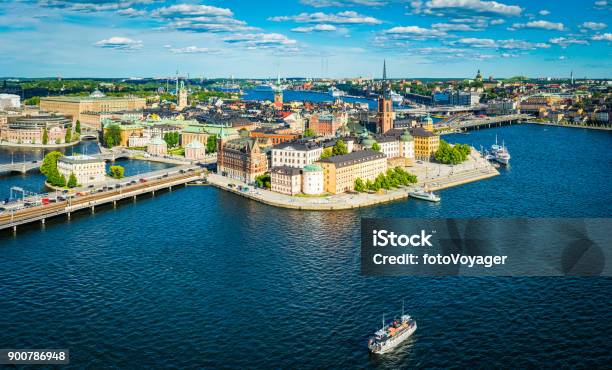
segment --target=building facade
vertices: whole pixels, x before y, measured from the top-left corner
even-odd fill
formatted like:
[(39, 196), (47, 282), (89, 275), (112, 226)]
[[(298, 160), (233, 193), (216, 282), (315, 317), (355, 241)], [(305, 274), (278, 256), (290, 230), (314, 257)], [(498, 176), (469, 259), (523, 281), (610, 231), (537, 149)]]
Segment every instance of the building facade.
[(73, 122), (82, 119), (81, 114), (85, 112), (111, 112), (143, 110), (146, 106), (146, 99), (135, 97), (107, 97), (98, 92), (94, 92), (88, 97), (72, 97), (68, 96), (50, 97), (40, 97), (40, 109), (49, 112), (59, 113), (63, 115), (71, 117)]
[(152, 155), (155, 156), (163, 156), (167, 154), (167, 143), (162, 139), (158, 137), (151, 139), (147, 145), (147, 152)]
[(74, 174), (79, 185), (86, 185), (98, 183), (105, 181), (106, 173), (105, 161), (90, 156), (82, 155), (76, 155), (74, 156), (66, 156), (58, 158), (57, 167), (60, 174), (64, 175), (67, 181), (68, 181), (71, 174)]
[(418, 160), (429, 160), (435, 153), (438, 150), (440, 142), (439, 136), (427, 130), (422, 127), (416, 127), (411, 130), (412, 137), (414, 138), (414, 157)]
[(60, 115), (39, 114), (41, 115), (31, 115), (11, 117), (7, 117), (6, 123), (0, 124), (0, 141), (17, 144), (37, 144), (35, 145), (45, 144), (49, 145), (54, 144), (64, 144), (67, 130), (71, 129), (71, 120), (65, 117)]
[(185, 158), (189, 160), (201, 160), (205, 158), (206, 154), (206, 147), (201, 143), (198, 140), (194, 140), (185, 147)]
[(267, 157), (260, 147), (260, 138), (241, 138), (226, 141), (222, 134), (218, 142), (217, 161), (217, 171), (220, 175), (235, 179), (243, 182), (250, 183), (254, 181), (256, 177), (265, 173), (268, 168), (268, 164)]
[(286, 166), (279, 166), (270, 168), (271, 188), (272, 191), (292, 196), (300, 193), (302, 189), (302, 174), (300, 169), (298, 168)]
[(300, 168), (313, 163), (320, 159), (323, 149), (321, 146), (314, 142), (286, 142), (274, 146), (272, 149), (272, 153), (271, 162), (273, 167), (282, 166), (286, 166)]
[(355, 179), (360, 178), (364, 181), (369, 180), (374, 181), (379, 174), (387, 171), (387, 158), (384, 154), (377, 151), (369, 150), (360, 150), (348, 154), (329, 157), (321, 160), (316, 163), (323, 168), (324, 174), (324, 191), (334, 194), (336, 194), (354, 190)]

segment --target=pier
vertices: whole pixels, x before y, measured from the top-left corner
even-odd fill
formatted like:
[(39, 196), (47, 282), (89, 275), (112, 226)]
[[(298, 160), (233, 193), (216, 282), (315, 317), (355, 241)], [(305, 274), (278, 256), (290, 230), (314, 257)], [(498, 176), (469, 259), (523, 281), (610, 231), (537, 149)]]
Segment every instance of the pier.
[(119, 201), (130, 198), (135, 199), (140, 195), (146, 194), (165, 189), (172, 189), (172, 187), (183, 185), (189, 182), (201, 179), (201, 168), (192, 166), (180, 170), (177, 174), (137, 183), (130, 186), (121, 187), (74, 197), (66, 200), (12, 211), (6, 211), (0, 215), (0, 230), (11, 229), (15, 232), (18, 226), (35, 222), (45, 223), (46, 219), (59, 216), (66, 216), (69, 220), (72, 213), (85, 209), (89, 209), (94, 212), (96, 206), (112, 203), (115, 204)]

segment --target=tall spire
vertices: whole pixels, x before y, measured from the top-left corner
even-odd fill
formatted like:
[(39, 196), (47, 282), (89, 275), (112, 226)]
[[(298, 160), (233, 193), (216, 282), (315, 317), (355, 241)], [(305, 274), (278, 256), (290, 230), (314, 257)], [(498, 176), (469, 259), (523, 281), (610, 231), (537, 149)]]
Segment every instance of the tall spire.
[(383, 81), (386, 81), (387, 78), (386, 73), (386, 60), (384, 60), (383, 63), (383, 75), (382, 77)]

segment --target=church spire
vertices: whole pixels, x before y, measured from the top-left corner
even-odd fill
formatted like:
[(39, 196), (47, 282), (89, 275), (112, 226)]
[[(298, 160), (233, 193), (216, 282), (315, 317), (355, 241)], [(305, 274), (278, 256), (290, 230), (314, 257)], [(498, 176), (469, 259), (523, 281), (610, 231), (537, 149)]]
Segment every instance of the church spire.
[(387, 78), (386, 73), (386, 60), (384, 60), (383, 63), (383, 75), (382, 77), (383, 81), (386, 81)]

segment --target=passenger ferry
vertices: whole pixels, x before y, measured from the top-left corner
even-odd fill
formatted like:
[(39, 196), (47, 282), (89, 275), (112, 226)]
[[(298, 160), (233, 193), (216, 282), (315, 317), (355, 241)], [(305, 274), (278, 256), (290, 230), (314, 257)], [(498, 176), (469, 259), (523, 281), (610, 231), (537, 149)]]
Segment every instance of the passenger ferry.
[(421, 189), (417, 189), (417, 190), (410, 192), (409, 191), (409, 196), (414, 198), (428, 201), (433, 202), (438, 202), (442, 199), (439, 196), (430, 191), (430, 192)]
[(416, 321), (412, 319), (410, 315), (404, 314), (403, 303), (402, 304), (402, 314), (399, 319), (395, 319), (389, 323), (385, 323), (384, 315), (383, 314), (382, 328), (377, 331), (368, 341), (368, 348), (371, 353), (378, 354), (383, 354), (391, 351), (411, 336), (416, 331), (417, 327)]

